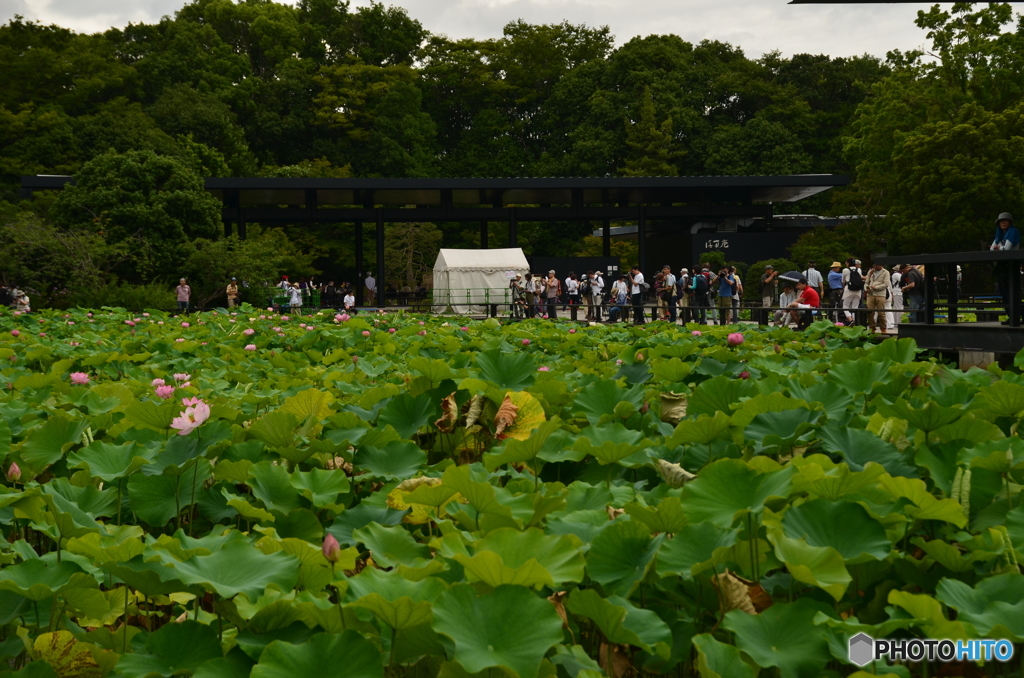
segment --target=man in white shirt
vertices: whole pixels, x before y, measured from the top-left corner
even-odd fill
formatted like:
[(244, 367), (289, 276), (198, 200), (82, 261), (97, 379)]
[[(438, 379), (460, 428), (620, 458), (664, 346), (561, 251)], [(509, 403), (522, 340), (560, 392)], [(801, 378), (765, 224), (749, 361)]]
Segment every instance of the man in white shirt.
[[(797, 300), (797, 295), (791, 283), (785, 283), (781, 292), (778, 306), (785, 308)], [(774, 319), (776, 325), (782, 324), (784, 327), (789, 325), (790, 312), (782, 310), (778, 310), (774, 312)]]
[(803, 276), (807, 279), (808, 286), (814, 288), (819, 294), (819, 299), (824, 299), (825, 297), (823, 293), (823, 276), (816, 268), (816, 261), (808, 261), (808, 269), (803, 272)]
[(846, 310), (845, 314), (848, 324), (857, 324), (858, 316), (849, 311), (859, 309), (864, 292), (864, 278), (855, 258), (847, 258), (847, 266), (843, 271), (843, 287), (842, 306)]
[(630, 272), (630, 290), (631, 300), (634, 312), (634, 324), (641, 325), (645, 323), (643, 307), (644, 277), (637, 266), (633, 266)]
[(370, 272), (368, 272), (364, 282), (367, 294), (366, 299), (366, 305), (370, 306), (374, 305), (376, 290), (376, 281)]
[(601, 322), (601, 312), (602, 296), (605, 285), (603, 278), (600, 271), (595, 271), (591, 277), (591, 293), (590, 298), (593, 305), (593, 315), (592, 320), (596, 322)]

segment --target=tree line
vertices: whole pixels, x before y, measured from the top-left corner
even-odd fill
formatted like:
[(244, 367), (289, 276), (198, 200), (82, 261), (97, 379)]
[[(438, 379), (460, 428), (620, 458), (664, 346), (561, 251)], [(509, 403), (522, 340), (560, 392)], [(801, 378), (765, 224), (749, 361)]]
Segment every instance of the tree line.
[[(218, 241), (219, 213), (194, 182), (202, 176), (656, 176), (850, 172), (854, 185), (799, 204), (800, 212), (862, 215), (855, 225), (813, 234), (800, 246), (857, 253), (973, 249), (987, 236), (993, 216), (1020, 203), (1024, 136), (1024, 31), (1005, 2), (920, 11), (917, 22), (932, 43), (930, 51), (841, 58), (810, 54), (746, 56), (740, 47), (709, 39), (693, 45), (672, 34), (636, 37), (617, 46), (607, 27), (511, 22), (497, 40), (453, 39), (431, 34), (401, 8), (377, 4), (356, 8), (339, 0), (301, 0), (296, 6), (265, 0), (195, 0), (161, 21), (87, 34), (15, 18), (0, 28), (0, 63), (4, 64), (5, 86), (0, 89), (0, 242), (38, 253), (45, 239), (77, 237), (92, 255), (76, 269), (104, 283), (176, 279), (205, 246)], [(351, 267), (353, 244), (342, 228), (327, 226), (260, 230), (264, 250), (285, 258), (274, 263), (312, 272), (330, 262)], [(543, 243), (544, 253), (574, 255), (594, 246), (584, 239), (592, 224), (520, 224), (520, 242), (527, 251)], [(76, 174), (81, 191), (14, 204), (21, 174)], [(477, 228), (441, 223), (428, 240), (436, 246), (475, 246)], [(26, 274), (29, 261), (0, 263), (2, 276)], [(77, 282), (67, 275), (51, 287), (71, 289)], [(414, 257), (406, 251), (394, 255), (399, 262)]]

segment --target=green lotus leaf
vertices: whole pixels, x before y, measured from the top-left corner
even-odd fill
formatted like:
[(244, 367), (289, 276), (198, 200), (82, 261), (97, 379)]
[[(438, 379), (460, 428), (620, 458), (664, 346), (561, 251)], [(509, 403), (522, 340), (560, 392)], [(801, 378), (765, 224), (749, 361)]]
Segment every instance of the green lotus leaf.
[(616, 406), (622, 402), (629, 403), (636, 411), (643, 405), (644, 397), (644, 390), (642, 385), (637, 385), (627, 391), (612, 380), (602, 380), (593, 383), (578, 393), (572, 406), (572, 414), (583, 414), (592, 425), (606, 421), (614, 416)]
[(168, 440), (151, 465), (144, 468), (143, 473), (147, 475), (180, 475), (192, 467), (202, 452), (197, 436), (173, 436)]
[(840, 553), (846, 562), (853, 564), (875, 560), (883, 560), (889, 556), (892, 546), (883, 526), (876, 520), (859, 504), (848, 501), (831, 501), (816, 499), (788, 508), (783, 517), (782, 524), (787, 537), (803, 539), (813, 547), (832, 547)]
[(170, 400), (160, 403), (149, 401), (133, 400), (124, 411), (126, 420), (138, 426), (147, 428), (162, 432), (166, 432), (169, 428), (172, 421), (183, 409), (176, 400)]
[(116, 479), (130, 475), (153, 460), (156, 455), (151, 449), (141, 446), (136, 447), (136, 443), (132, 442), (116, 445), (100, 441), (96, 441), (86, 447), (67, 456), (68, 467), (73, 469), (80, 468), (86, 469), (92, 477), (100, 479), (108, 483)]
[(683, 444), (699, 444), (708, 445), (716, 440), (726, 438), (731, 425), (731, 417), (723, 411), (716, 411), (713, 416), (709, 415), (701, 416), (694, 420), (684, 420), (679, 423), (672, 434), (665, 441), (665, 445), (671, 449)]
[(0, 568), (0, 590), (11, 591), (30, 600), (38, 602), (54, 595), (70, 584), (73, 575), (83, 572), (82, 568), (73, 562), (48, 563), (38, 558), (32, 558), (15, 565), (11, 565)]
[(800, 399), (808, 403), (813, 403), (821, 405), (829, 419), (842, 421), (847, 413), (847, 409), (852, 405), (853, 399), (847, 391), (832, 381), (815, 382), (808, 386), (790, 382), (789, 387), (790, 394), (795, 398)]
[(590, 657), (582, 646), (576, 645), (569, 647), (565, 645), (556, 645), (555, 654), (548, 659), (557, 667), (562, 667), (566, 674), (572, 678), (579, 678), (580, 671), (591, 671), (598, 675), (602, 675), (600, 665)]
[(619, 368), (615, 375), (615, 379), (624, 378), (628, 384), (634, 385), (637, 384), (642, 384), (650, 380), (651, 376), (650, 368), (644, 363), (623, 363)]
[(137, 474), (130, 477), (127, 484), (127, 489), (131, 507), (138, 517), (150, 525), (156, 527), (161, 527), (177, 514), (178, 507), (183, 509), (192, 503), (193, 499), (197, 499), (203, 484), (212, 474), (212, 468), (208, 462), (203, 460), (192, 465), (183, 475), (173, 476), (168, 475), (148, 476)]
[(917, 624), (925, 637), (930, 638), (958, 640), (971, 638), (975, 635), (969, 632), (961, 620), (949, 621), (944, 615), (941, 603), (931, 596), (923, 594), (914, 594), (899, 590), (890, 590), (887, 599), (890, 604), (900, 607), (912, 617), (919, 620)]
[(296, 489), (315, 507), (336, 510), (339, 505), (337, 503), (340, 495), (348, 493), (351, 489), (351, 484), (346, 474), (341, 470), (314, 469), (308, 472), (296, 472), (291, 474), (289, 479), (292, 486)]
[(913, 502), (914, 506), (905, 506), (903, 512), (910, 517), (919, 520), (929, 519), (946, 521), (961, 527), (965, 526), (966, 521), (961, 504), (953, 499), (938, 499), (931, 494), (923, 481), (904, 477), (881, 476), (879, 480), (883, 488), (895, 498), (905, 498)]
[(980, 638), (1005, 638), (1015, 642), (1024, 641), (1024, 575), (1014, 573), (998, 575), (980, 580), (973, 589), (962, 581), (943, 578), (936, 587), (936, 599), (958, 611), (957, 620), (972, 625)]
[(879, 362), (866, 357), (856, 360), (851, 360), (832, 366), (829, 371), (828, 380), (834, 382), (851, 394), (870, 393), (876, 383), (889, 381), (889, 368), (890, 362), (886, 360)]
[(651, 370), (656, 378), (661, 382), (670, 383), (682, 383), (692, 371), (692, 364), (681, 360), (680, 358), (671, 358), (667, 360), (653, 360)]
[(930, 558), (953, 573), (963, 573), (974, 570), (976, 563), (995, 559), (998, 554), (981, 551), (976, 551), (963, 553), (954, 545), (939, 539), (926, 541), (920, 538), (911, 539), (911, 543), (920, 548)]
[(562, 621), (551, 604), (524, 587), (514, 586), (501, 586), (484, 595), (477, 595), (473, 587), (459, 584), (454, 586), (441, 595), (435, 603), (433, 627), (436, 632), (449, 638), (454, 642), (453, 659), (472, 674), (491, 667), (499, 667), (519, 678), (537, 678), (544, 655), (551, 647), (563, 640)]
[(768, 540), (773, 544), (776, 557), (785, 564), (791, 576), (798, 581), (820, 588), (828, 593), (837, 601), (842, 598), (852, 579), (846, 567), (842, 554), (830, 546), (813, 546), (803, 539), (789, 537), (774, 519), (769, 523), (770, 516), (766, 518)]
[(741, 402), (745, 398), (753, 397), (757, 392), (755, 385), (749, 380), (745, 380), (719, 375), (700, 383), (695, 389), (688, 402), (688, 415), (697, 417), (701, 415), (714, 416), (717, 412), (732, 413), (734, 405)]
[(269, 461), (264, 461), (250, 467), (249, 474), (251, 479), (248, 483), (252, 490), (253, 495), (263, 503), (269, 510), (284, 513), (297, 509), (303, 506), (296, 488), (292, 486), (291, 477), (287, 470), (282, 466)]
[(278, 411), (293, 414), (299, 422), (311, 421), (317, 423), (331, 416), (334, 412), (329, 408), (334, 399), (331, 393), (313, 388), (307, 388), (288, 398), (284, 401)]
[(692, 641), (697, 653), (697, 667), (701, 678), (756, 678), (758, 670), (745, 663), (739, 650), (734, 646), (719, 642), (709, 634), (701, 634), (694, 637)]
[(124, 526), (118, 527), (107, 525), (105, 534), (94, 532), (70, 539), (67, 544), (67, 551), (87, 557), (95, 563), (102, 563), (111, 561), (120, 562), (127, 561), (141, 554), (145, 547), (140, 538), (143, 534), (142, 529), (136, 526)]
[(877, 485), (879, 477), (885, 473), (884, 467), (875, 464), (860, 472), (852, 471), (847, 463), (836, 464), (824, 455), (817, 454), (801, 457), (795, 457), (790, 463), (798, 468), (798, 472), (793, 478), (793, 491), (799, 493), (805, 492), (814, 497), (818, 497), (834, 501), (845, 497), (858, 495), (869, 488)]
[(404, 578), (396, 571), (386, 572), (373, 568), (366, 568), (358, 576), (348, 579), (349, 587), (346, 595), (354, 606), (366, 609), (373, 613), (376, 618), (393, 629), (402, 630), (430, 622), (432, 618), (432, 604), (447, 588), (447, 584), (440, 579), (429, 577), (414, 582)]
[(301, 422), (293, 413), (276, 410), (259, 418), (249, 427), (248, 432), (251, 437), (262, 442), (271, 448), (287, 448), (294, 444), (295, 436), (295, 431)]
[(927, 433), (931, 432), (953, 423), (962, 417), (967, 412), (963, 409), (958, 407), (942, 407), (933, 401), (929, 401), (921, 408), (913, 408), (905, 401), (901, 399), (896, 401), (893, 408), (901, 418), (906, 420), (911, 426)]
[(375, 523), (371, 523), (364, 527), (353, 531), (352, 538), (357, 542), (364, 544), (371, 553), (374, 560), (383, 567), (395, 567), (399, 565), (404, 565), (408, 567), (420, 568), (425, 566), (431, 559), (430, 549), (425, 545), (417, 543), (409, 533), (401, 527), (385, 527)]
[(785, 497), (789, 494), (794, 468), (787, 466), (783, 470), (761, 473), (742, 461), (733, 459), (723, 459), (710, 464), (703, 469), (695, 480), (690, 481), (683, 489), (683, 509), (690, 524), (707, 520), (720, 527), (730, 528), (738, 513), (747, 511), (758, 513), (763, 509), (767, 500), (772, 497)]
[(507, 438), (502, 446), (494, 449), (491, 453), (484, 455), (483, 462), (488, 471), (493, 471), (501, 466), (506, 464), (532, 462), (541, 452), (549, 436), (559, 430), (562, 422), (557, 418), (542, 422), (525, 441), (513, 438)]
[(497, 349), (478, 353), (475, 362), (481, 378), (494, 384), (500, 389), (519, 391), (526, 389), (534, 383), (537, 372), (537, 365), (529, 355), (524, 353), (505, 353)]
[(361, 447), (356, 454), (353, 463), (360, 468), (368, 471), (375, 477), (387, 479), (406, 479), (414, 476), (425, 466), (427, 458), (426, 453), (413, 443), (408, 441), (391, 441), (381, 448), (371, 446)]
[(983, 468), (1000, 474), (1007, 473), (1019, 467), (1024, 466), (1024, 441), (1017, 437), (1012, 437), (979, 443), (961, 451), (957, 461), (967, 461), (972, 468)]
[(461, 563), (469, 574), (493, 587), (506, 583), (538, 587), (542, 585), (553, 586), (583, 580), (585, 560), (579, 550), (579, 542), (571, 537), (547, 535), (541, 530), (533, 528), (522, 531), (511, 528), (498, 528), (473, 544), (474, 556), (456, 555), (455, 559)]
[(591, 579), (599, 583), (610, 593), (628, 597), (643, 578), (652, 564), (656, 553), (664, 540), (664, 535), (652, 537), (647, 527), (640, 523), (622, 520), (617, 520), (595, 537), (587, 558), (587, 572)]
[(512, 509), (498, 501), (495, 487), (488, 483), (473, 479), (473, 468), (467, 464), (459, 466), (449, 466), (445, 471), (442, 477), (442, 485), (455, 490), (475, 509), (478, 514), (492, 514), (512, 518)]
[(723, 626), (735, 634), (737, 647), (748, 655), (763, 668), (778, 667), (782, 678), (810, 678), (820, 676), (824, 667), (831, 659), (823, 629), (812, 624), (817, 610), (814, 604), (803, 600), (790, 603), (776, 603), (756, 616), (739, 610), (733, 610), (725, 615)]
[(912, 478), (919, 477), (918, 469), (906, 462), (895, 446), (884, 441), (870, 431), (832, 424), (821, 429), (818, 434), (826, 451), (841, 454), (852, 470), (861, 472), (869, 462), (874, 462), (882, 466), (891, 475)]
[(980, 415), (987, 418), (1007, 417), (1017, 419), (1024, 415), (1024, 385), (1001, 380), (979, 389), (969, 409), (977, 410)]
[(223, 598), (230, 598), (243, 592), (251, 600), (257, 599), (269, 585), (275, 585), (282, 591), (290, 590), (295, 584), (298, 576), (298, 560), (292, 556), (280, 552), (268, 555), (243, 540), (236, 540), (225, 543), (218, 551), (206, 556), (197, 556), (175, 565), (174, 569), (181, 581), (216, 593)]
[(193, 678), (249, 678), (255, 663), (243, 652), (236, 648), (223, 657), (210, 660), (202, 664), (193, 674)]
[(656, 569), (658, 575), (662, 577), (673, 575), (681, 576), (685, 579), (690, 579), (704, 571), (712, 568), (714, 564), (715, 551), (720, 548), (729, 548), (736, 545), (739, 529), (725, 529), (708, 522), (687, 525), (680, 529), (673, 538), (662, 543), (657, 554)]
[(56, 414), (48, 419), (43, 425), (32, 430), (17, 452), (25, 471), (35, 474), (42, 472), (45, 468), (61, 459), (65, 451), (74, 444), (81, 442), (82, 433), (89, 424), (86, 419), (74, 420), (64, 414)]
[(374, 523), (383, 526), (389, 526), (401, 524), (403, 517), (409, 512), (397, 510), (384, 506), (379, 507), (362, 503), (352, 508), (345, 510), (337, 517), (328, 530), (339, 542), (341, 546), (356, 544), (357, 540), (353, 536), (354, 531)]
[(737, 428), (745, 430), (758, 415), (773, 413), (781, 413), (793, 410), (810, 409), (809, 403), (798, 398), (790, 397), (779, 391), (774, 390), (768, 393), (761, 393), (740, 403), (732, 415), (732, 425)]
[(670, 656), (670, 646), (672, 642), (672, 632), (668, 625), (652, 611), (635, 607), (627, 599), (613, 595), (604, 599), (593, 589), (574, 590), (569, 596), (566, 606), (569, 611), (592, 620), (599, 628), (609, 642), (630, 645), (666, 659)]
[(666, 497), (652, 506), (646, 506), (636, 503), (627, 504), (624, 508), (626, 512), (633, 520), (645, 524), (652, 533), (663, 533), (674, 534), (680, 531), (687, 523), (685, 515), (682, 509), (681, 500), (677, 497)]
[(336, 676), (341, 668), (347, 678), (384, 678), (383, 656), (373, 643), (355, 631), (349, 630), (339, 634), (316, 634), (306, 642), (296, 645), (280, 640), (270, 643), (260, 656), (259, 663), (252, 669), (251, 678), (295, 678), (299, 676)]
[(1003, 439), (1006, 435), (994, 424), (977, 418), (972, 414), (968, 413), (951, 424), (946, 425), (934, 430), (929, 437), (929, 442), (936, 441), (948, 442), (955, 441), (964, 441), (975, 444)]
[(102, 569), (111, 573), (127, 585), (149, 597), (168, 594), (187, 590), (187, 585), (178, 578), (178, 573), (174, 568), (166, 566), (159, 562), (150, 562), (145, 560), (145, 556), (137, 556), (128, 561), (121, 562), (109, 561), (101, 564)]
[(378, 422), (379, 426), (391, 425), (405, 439), (412, 438), (419, 428), (425, 426), (440, 417), (440, 408), (427, 393), (415, 397), (407, 393), (403, 393), (390, 399), (380, 412)]
[(166, 624), (147, 637), (145, 645), (145, 653), (137, 652), (122, 655), (116, 666), (118, 674), (133, 678), (143, 678), (149, 676), (171, 676), (185, 672), (193, 672), (205, 662), (223, 657), (223, 653), (214, 628), (190, 619), (179, 623)]
[(585, 427), (573, 445), (573, 449), (595, 457), (601, 465), (616, 464), (651, 444), (649, 440), (645, 439), (642, 432), (629, 429), (620, 423), (607, 423)]
[(408, 360), (407, 367), (411, 370), (419, 373), (428, 379), (434, 387), (443, 381), (454, 377), (454, 373), (446, 360), (432, 359), (425, 357), (415, 357)]
[(55, 489), (59, 481), (68, 482), (63, 478), (43, 486), (42, 498), (50, 511), (45, 515), (44, 522), (53, 526), (62, 538), (75, 537), (99, 530), (101, 526), (94, 517), (80, 508), (76, 502), (65, 497)]

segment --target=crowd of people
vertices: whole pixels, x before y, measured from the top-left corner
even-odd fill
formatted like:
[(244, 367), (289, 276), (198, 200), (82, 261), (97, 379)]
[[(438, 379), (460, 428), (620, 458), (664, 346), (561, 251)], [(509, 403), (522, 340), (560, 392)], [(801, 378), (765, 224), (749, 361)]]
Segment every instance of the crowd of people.
[(26, 291), (20, 289), (15, 285), (7, 286), (0, 283), (0, 307), (8, 307), (23, 312), (31, 312), (30, 299)]
[[(576, 319), (585, 307), (584, 321), (611, 323), (632, 320), (636, 324), (643, 324), (649, 311), (652, 319), (675, 323), (730, 324), (739, 320), (745, 284), (735, 266), (723, 266), (714, 271), (705, 263), (692, 268), (681, 268), (676, 274), (668, 264), (655, 274), (650, 284), (636, 266), (618, 276), (607, 276), (600, 271), (588, 271), (581, 275), (571, 272), (562, 280), (553, 269), (545, 274), (518, 274), (510, 282), (514, 317), (556, 319), (568, 310)], [(865, 324), (871, 332), (887, 332), (901, 322), (905, 307), (910, 310), (910, 322), (919, 322), (924, 303), (924, 268), (901, 264), (887, 270), (879, 263), (864, 271), (861, 260), (850, 258), (845, 263), (833, 262), (826, 273), (819, 271), (815, 261), (808, 262), (805, 271), (781, 273), (769, 264), (752, 284), (757, 284), (761, 308), (754, 308), (751, 317), (765, 324), (805, 326), (818, 317), (849, 325)]]

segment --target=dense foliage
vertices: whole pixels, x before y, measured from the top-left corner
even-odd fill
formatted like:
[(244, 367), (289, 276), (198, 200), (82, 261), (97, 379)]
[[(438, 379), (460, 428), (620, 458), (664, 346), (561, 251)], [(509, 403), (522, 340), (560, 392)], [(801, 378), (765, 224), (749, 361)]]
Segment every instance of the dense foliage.
[[(881, 637), (1022, 639), (1024, 512), (1020, 497), (1024, 452), (1017, 430), (1024, 411), (1024, 379), (1017, 370), (962, 371), (922, 358), (911, 339), (869, 342), (863, 330), (818, 323), (802, 336), (787, 330), (684, 329), (665, 324), (580, 327), (537, 321), (508, 325), (399, 315), (283, 317), (249, 308), (182, 318), (111, 311), (0, 316), (0, 456), (6, 479), (0, 491), (0, 658), (27, 676), (298, 676), (494, 676), (589, 678), (611, 673), (753, 676), (851, 675), (846, 641), (860, 630)], [(878, 665), (871, 672), (935, 676), (934, 667)], [(988, 665), (989, 675), (1020, 667)]]

